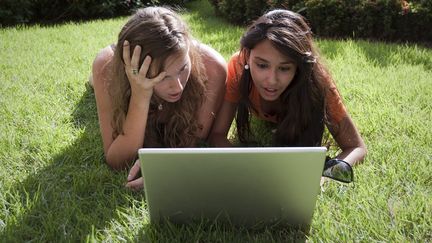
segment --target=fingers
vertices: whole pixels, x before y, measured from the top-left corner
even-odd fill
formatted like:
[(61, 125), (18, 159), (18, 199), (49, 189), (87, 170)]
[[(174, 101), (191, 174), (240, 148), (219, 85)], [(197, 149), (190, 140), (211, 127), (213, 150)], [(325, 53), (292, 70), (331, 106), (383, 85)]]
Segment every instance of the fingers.
[[(141, 67), (139, 72), (141, 76), (147, 77), (148, 70), (149, 70), (152, 59), (150, 56), (146, 56)], [(152, 83), (156, 83), (160, 81), (165, 78), (166, 74), (166, 72), (160, 72), (155, 78), (151, 79), (149, 79)]]
[(133, 69), (139, 70), (138, 69), (140, 56), (141, 54), (141, 46), (137, 45), (135, 47), (133, 51), (132, 57), (131, 59), (130, 52), (130, 45), (128, 41), (126, 39), (123, 44), (123, 58), (126, 70), (127, 73)]
[(126, 187), (136, 191), (139, 190), (143, 189), (144, 188), (143, 179), (142, 177), (141, 177), (137, 179), (129, 182), (126, 185)]
[(140, 162), (141, 161), (137, 160), (136, 161), (130, 170), (129, 174), (127, 179), (128, 181), (125, 186), (133, 190), (139, 190), (143, 188), (143, 178), (141, 177), (135, 178), (139, 175), (140, 169)]
[(160, 73), (159, 72), (158, 76), (157, 76), (153, 79), (151, 80), (155, 83), (157, 83), (164, 79), (166, 76), (166, 72), (164, 71)]
[(128, 175), (127, 180), (128, 182), (131, 181), (136, 178), (140, 171), (140, 162), (141, 161), (137, 160), (136, 161), (133, 166), (132, 166)]
[(139, 68), (139, 63), (142, 50), (141, 46), (136, 45), (134, 49), (131, 58), (130, 51), (130, 44), (126, 39), (123, 44), (123, 56), (125, 67), (125, 71), (129, 79), (129, 80), (133, 80), (140, 81), (133, 77), (139, 75), (140, 79), (148, 80), (153, 85), (161, 81), (166, 76), (166, 72), (162, 72), (158, 74), (155, 78), (149, 79), (147, 78), (147, 74), (149, 70), (152, 59), (148, 54), (144, 59), (142, 64)]
[(146, 77), (151, 63), (151, 57), (147, 55), (144, 60), (139, 71), (139, 74), (142, 76)]
[(130, 46), (128, 41), (126, 39), (123, 44), (123, 58), (125, 65), (125, 67), (130, 67), (131, 63), (130, 62)]
[(139, 66), (139, 62), (141, 51), (141, 47), (138, 45), (136, 45), (133, 51), (133, 53), (131, 61), (130, 66), (132, 69), (137, 69), (137, 71)]

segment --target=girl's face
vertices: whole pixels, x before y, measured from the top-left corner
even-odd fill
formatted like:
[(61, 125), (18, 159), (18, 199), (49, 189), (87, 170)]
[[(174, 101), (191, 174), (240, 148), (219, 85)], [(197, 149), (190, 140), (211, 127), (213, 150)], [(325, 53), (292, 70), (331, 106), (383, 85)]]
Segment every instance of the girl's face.
[(264, 100), (271, 101), (275, 101), (291, 83), (296, 73), (297, 65), (293, 60), (283, 55), (272, 45), (270, 41), (266, 39), (255, 46), (250, 52), (248, 63), (253, 81), (259, 93)]
[(165, 64), (165, 70), (166, 74), (165, 78), (158, 83), (154, 87), (154, 91), (157, 96), (164, 100), (168, 102), (175, 102), (180, 100), (183, 91), (188, 81), (190, 75), (191, 69), (191, 61), (187, 50), (184, 54), (171, 56), (166, 59)]

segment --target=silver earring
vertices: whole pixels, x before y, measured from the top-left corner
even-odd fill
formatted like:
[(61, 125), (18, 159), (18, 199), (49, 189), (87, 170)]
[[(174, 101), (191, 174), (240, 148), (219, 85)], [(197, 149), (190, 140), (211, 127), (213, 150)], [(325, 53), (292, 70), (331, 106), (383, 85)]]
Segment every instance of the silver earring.
[(163, 110), (163, 105), (161, 104), (158, 105), (158, 109), (159, 111)]
[(244, 64), (244, 69), (248, 70), (249, 69), (249, 65), (247, 63), (245, 66)]

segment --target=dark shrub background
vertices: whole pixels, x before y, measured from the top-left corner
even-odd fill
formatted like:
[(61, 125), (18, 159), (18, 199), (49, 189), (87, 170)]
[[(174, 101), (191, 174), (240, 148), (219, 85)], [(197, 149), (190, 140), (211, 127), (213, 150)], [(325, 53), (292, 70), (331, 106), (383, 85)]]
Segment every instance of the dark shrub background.
[[(414, 0), (410, 1), (400, 0), (208, 0), (214, 8), (216, 14), (235, 24), (244, 25), (248, 24), (269, 9), (280, 8), (289, 9), (300, 13), (307, 18), (315, 34), (322, 37), (349, 38), (361, 38), (391, 41), (407, 41), (432, 43), (432, 0)], [(48, 24), (71, 20), (82, 20), (114, 17), (124, 15), (128, 15), (138, 8), (153, 5), (173, 5), (182, 6), (190, 0), (0, 0), (0, 27), (21, 24), (41, 23)]]
[(0, 26), (7, 26), (21, 24), (37, 23), (48, 24), (71, 20), (82, 20), (113, 17), (124, 15), (128, 15), (138, 8), (150, 5), (175, 5), (182, 6), (188, 0), (0, 0)]
[(315, 34), (322, 37), (351, 38), (361, 38), (394, 41), (401, 41), (426, 42), (430, 44), (432, 41), (432, 0), (416, 0), (412, 1), (394, 0), (283, 0), (210, 0), (217, 14), (234, 23), (243, 25), (248, 24), (269, 9), (279, 8), (283, 8), (298, 12), (307, 18)]

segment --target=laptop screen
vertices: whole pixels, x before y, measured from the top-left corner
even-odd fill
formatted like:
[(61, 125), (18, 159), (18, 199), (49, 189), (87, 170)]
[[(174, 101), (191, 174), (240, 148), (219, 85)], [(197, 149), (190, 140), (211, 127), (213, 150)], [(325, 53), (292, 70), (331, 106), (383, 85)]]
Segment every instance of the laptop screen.
[(313, 215), (325, 158), (326, 148), (322, 147), (298, 147), (294, 148), (280, 147), (251, 147), (243, 148), (233, 147), (231, 148), (174, 148), (140, 149), (139, 154), (148, 208), (151, 222), (157, 223), (166, 219), (178, 223), (184, 223), (203, 218), (210, 220), (226, 221), (238, 225), (250, 226), (260, 224), (286, 223), (293, 225), (301, 225), (310, 224)]

